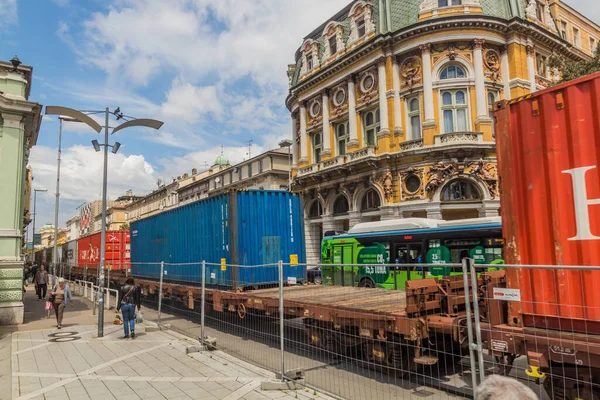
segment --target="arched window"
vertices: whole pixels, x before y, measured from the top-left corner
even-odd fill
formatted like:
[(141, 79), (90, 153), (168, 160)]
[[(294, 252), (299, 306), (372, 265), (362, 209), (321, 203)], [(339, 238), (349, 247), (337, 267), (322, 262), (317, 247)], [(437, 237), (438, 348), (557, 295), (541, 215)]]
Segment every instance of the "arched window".
[(364, 114), (364, 123), (365, 141), (368, 146), (376, 146), (376, 138), (377, 134), (380, 130), (380, 112), (378, 108), (377, 110), (369, 111)]
[(344, 122), (339, 124), (335, 128), (336, 136), (338, 151), (338, 155), (346, 155), (346, 149), (348, 130), (348, 122)]
[(309, 210), (309, 218), (318, 218), (322, 216), (323, 215), (323, 211), (321, 203), (319, 200), (315, 200), (312, 204)]
[(440, 75), (440, 79), (444, 80), (449, 79), (456, 79), (465, 78), (466, 76), (465, 70), (461, 67), (456, 65), (451, 65), (446, 67), (442, 70), (442, 71)]
[(465, 90), (455, 90), (451, 91), (442, 91), (442, 111), (444, 123), (444, 133), (461, 132), (466, 132), (468, 123), (467, 119), (468, 111), (468, 104)]
[(380, 206), (380, 198), (378, 194), (375, 190), (371, 189), (371, 190), (367, 191), (363, 197), (361, 205), (361, 211), (365, 211), (378, 210)]
[(461, 5), (462, 4), (462, 0), (438, 0), (438, 7), (445, 7)]
[(472, 182), (465, 180), (457, 180), (446, 185), (442, 192), (441, 197), (441, 201), (474, 201), (481, 200), (482, 196), (479, 190), (476, 185)]
[(321, 135), (317, 133), (313, 135), (313, 163), (319, 163), (321, 160), (321, 154), (322, 148)]
[(339, 195), (341, 196), (338, 196), (334, 203), (334, 207), (333, 211), (334, 215), (344, 214), (348, 213), (349, 209), (349, 205), (348, 201), (344, 195)]
[(410, 123), (410, 128), (411, 132), (410, 133), (412, 140), (421, 139), (421, 127), (420, 106), (420, 102), (418, 97), (414, 97), (409, 99), (408, 100), (408, 115)]

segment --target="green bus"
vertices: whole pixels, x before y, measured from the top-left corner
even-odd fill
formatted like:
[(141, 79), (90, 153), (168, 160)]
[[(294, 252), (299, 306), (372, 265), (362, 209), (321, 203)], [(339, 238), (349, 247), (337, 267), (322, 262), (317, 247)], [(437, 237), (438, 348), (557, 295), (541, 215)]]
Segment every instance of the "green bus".
[(393, 289), (405, 289), (407, 280), (456, 275), (462, 274), (461, 270), (444, 265), (451, 264), (460, 264), (463, 258), (473, 258), (476, 264), (503, 264), (503, 243), (500, 217), (480, 218), (449, 221), (416, 218), (412, 218), (362, 223), (356, 225), (344, 234), (323, 237), (321, 250), (322, 272), (322, 285), (333, 285), (375, 287)]

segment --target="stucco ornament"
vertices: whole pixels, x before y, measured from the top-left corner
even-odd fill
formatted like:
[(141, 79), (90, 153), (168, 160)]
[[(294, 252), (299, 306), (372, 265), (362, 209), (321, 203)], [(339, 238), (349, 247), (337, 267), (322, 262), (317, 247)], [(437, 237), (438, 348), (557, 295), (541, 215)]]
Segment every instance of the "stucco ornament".
[(496, 81), (500, 80), (500, 56), (497, 51), (488, 48), (485, 52), (484, 60), (485, 66), (488, 71), (487, 75), (489, 76), (491, 80)]
[(557, 32), (557, 29), (555, 24), (554, 19), (550, 11), (550, 7), (547, 3), (544, 7), (544, 14), (545, 24), (547, 28), (551, 31), (555, 33)]
[(433, 196), (437, 189), (441, 185), (451, 176), (455, 173), (455, 165), (451, 164), (445, 164), (441, 161), (430, 168), (427, 174), (427, 184), (425, 189), (430, 200), (432, 200)]
[(498, 179), (496, 165), (493, 163), (488, 163), (482, 159), (477, 160), (479, 161), (474, 162), (469, 165), (470, 170), (470, 174), (474, 175), (484, 182), (487, 187), (492, 199), (495, 199), (498, 195)]
[(402, 85), (405, 86), (412, 87), (421, 81), (421, 67), (420, 60), (416, 57), (408, 57), (403, 63), (401, 67)]
[(384, 191), (384, 196), (386, 201), (390, 201), (392, 199), (393, 195), (393, 180), (392, 175), (390, 171), (389, 171), (385, 173), (386, 174), (382, 177), (381, 181)]
[(529, 0), (529, 2), (525, 10), (527, 18), (536, 21), (538, 20), (537, 15), (537, 0)]

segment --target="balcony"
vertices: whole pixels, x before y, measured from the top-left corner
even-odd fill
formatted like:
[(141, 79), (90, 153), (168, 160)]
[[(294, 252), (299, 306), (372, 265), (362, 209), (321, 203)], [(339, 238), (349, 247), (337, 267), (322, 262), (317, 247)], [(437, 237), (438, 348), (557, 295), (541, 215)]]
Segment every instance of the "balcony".
[(455, 132), (453, 133), (448, 133), (444, 134), (434, 135), (434, 146), (448, 146), (463, 145), (484, 144), (483, 137), (483, 133), (479, 132)]
[[(484, 142), (482, 132), (455, 132), (450, 133), (434, 135), (434, 141), (433, 145), (425, 145), (423, 138), (403, 142), (399, 143), (399, 151), (393, 152), (392, 157), (401, 157), (405, 155), (413, 155), (424, 154), (433, 151), (437, 152), (442, 151), (453, 151), (470, 148), (493, 148), (495, 144), (492, 142)], [(297, 177), (301, 178), (326, 171), (341, 167), (345, 165), (355, 164), (367, 159), (373, 159), (379, 156), (390, 156), (390, 153), (376, 153), (376, 147), (367, 147), (344, 155), (331, 158), (316, 164), (309, 165), (298, 169)]]

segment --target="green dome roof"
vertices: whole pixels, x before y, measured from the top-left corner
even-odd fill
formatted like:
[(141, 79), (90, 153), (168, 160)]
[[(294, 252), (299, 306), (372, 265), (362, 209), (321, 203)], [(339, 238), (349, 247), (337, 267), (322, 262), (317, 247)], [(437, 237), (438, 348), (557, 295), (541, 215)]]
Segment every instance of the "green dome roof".
[(214, 164), (215, 165), (223, 165), (221, 166), (229, 165), (229, 161), (227, 157), (223, 154), (221, 153), (217, 158)]

